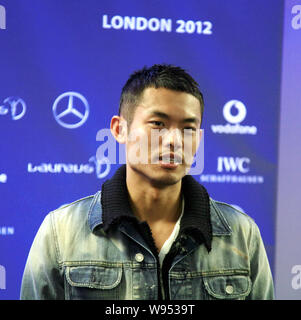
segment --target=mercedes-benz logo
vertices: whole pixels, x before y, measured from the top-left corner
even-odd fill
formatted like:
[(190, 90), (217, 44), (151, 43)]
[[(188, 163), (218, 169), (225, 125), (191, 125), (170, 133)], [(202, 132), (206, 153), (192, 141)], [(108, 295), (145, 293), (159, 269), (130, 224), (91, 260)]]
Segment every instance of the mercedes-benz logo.
[(89, 104), (84, 96), (76, 92), (66, 92), (57, 97), (54, 103), (52, 108), (54, 117), (57, 122), (62, 126), (66, 128), (71, 129), (77, 128), (84, 124), (88, 117), (89, 113)]

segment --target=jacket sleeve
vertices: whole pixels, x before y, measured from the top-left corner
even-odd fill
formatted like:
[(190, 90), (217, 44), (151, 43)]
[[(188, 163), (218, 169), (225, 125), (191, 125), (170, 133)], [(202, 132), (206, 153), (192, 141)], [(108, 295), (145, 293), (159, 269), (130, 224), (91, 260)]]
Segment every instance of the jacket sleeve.
[(58, 262), (59, 252), (54, 232), (51, 212), (45, 218), (36, 235), (30, 250), (23, 275), (21, 288), (20, 299), (23, 300), (29, 300), (64, 299), (64, 287), (62, 274)]
[(263, 242), (257, 224), (253, 223), (251, 242), (250, 255), (250, 265), (251, 273), (252, 289), (247, 299), (254, 300), (274, 300), (274, 289), (273, 280), (268, 260)]

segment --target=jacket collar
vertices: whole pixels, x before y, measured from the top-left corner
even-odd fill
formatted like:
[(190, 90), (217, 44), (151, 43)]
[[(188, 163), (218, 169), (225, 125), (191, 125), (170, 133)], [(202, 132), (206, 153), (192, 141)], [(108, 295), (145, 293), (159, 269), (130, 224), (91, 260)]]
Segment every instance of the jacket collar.
[[(188, 175), (182, 179), (182, 192), (184, 196), (185, 202), (184, 214), (181, 220), (180, 229), (180, 235), (182, 232), (189, 233), (198, 243), (204, 243), (209, 252), (211, 249), (212, 235), (229, 234), (230, 229), (226, 221), (221, 212), (215, 204), (214, 200), (210, 199), (206, 189), (191, 177)], [(93, 232), (97, 226), (101, 226), (106, 232), (114, 224), (118, 223), (122, 219), (126, 219), (134, 221), (138, 221), (133, 214), (129, 203), (125, 177), (126, 177), (126, 165), (119, 168), (111, 179), (106, 181), (102, 186), (102, 190), (96, 193), (90, 206), (88, 219), (90, 228)]]

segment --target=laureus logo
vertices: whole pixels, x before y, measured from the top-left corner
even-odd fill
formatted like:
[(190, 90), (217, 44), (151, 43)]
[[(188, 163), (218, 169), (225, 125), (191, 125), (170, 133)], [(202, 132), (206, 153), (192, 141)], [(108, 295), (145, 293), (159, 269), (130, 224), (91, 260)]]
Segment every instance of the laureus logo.
[(89, 158), (89, 162), (85, 163), (44, 163), (38, 164), (28, 163), (27, 168), (27, 172), (32, 173), (55, 174), (90, 174), (95, 173), (97, 178), (100, 179), (105, 178), (109, 174), (111, 169), (111, 165), (110, 161), (106, 158), (98, 159), (94, 156)]

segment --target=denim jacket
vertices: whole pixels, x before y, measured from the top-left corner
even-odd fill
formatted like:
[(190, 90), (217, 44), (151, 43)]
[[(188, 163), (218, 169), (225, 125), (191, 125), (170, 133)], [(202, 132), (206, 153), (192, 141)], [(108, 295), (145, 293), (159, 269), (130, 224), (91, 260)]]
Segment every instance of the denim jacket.
[[(103, 232), (102, 223), (101, 190), (94, 195), (81, 199), (49, 213), (45, 218), (33, 242), (24, 271), (21, 292), (21, 299), (86, 299), (151, 300), (158, 299), (158, 284), (157, 261), (147, 244), (131, 223), (126, 221), (108, 232)], [(204, 244), (198, 244), (188, 235), (182, 245), (184, 249), (175, 256), (168, 271), (169, 296), (171, 300), (258, 299), (274, 299), (273, 282), (267, 257), (258, 227), (251, 218), (228, 204), (216, 201), (210, 198), (210, 211), (212, 227), (212, 250), (208, 253)]]

